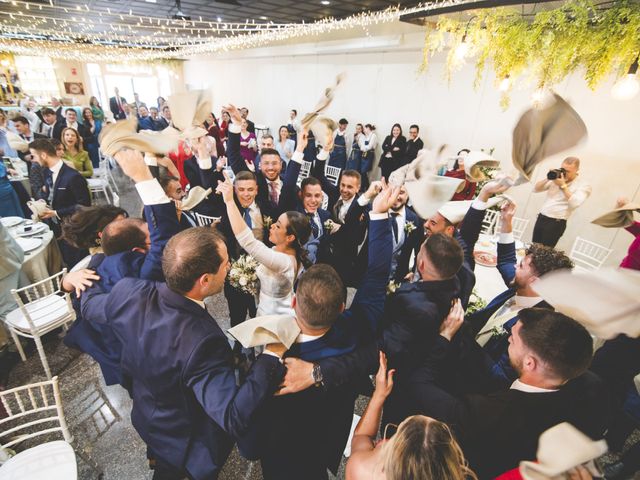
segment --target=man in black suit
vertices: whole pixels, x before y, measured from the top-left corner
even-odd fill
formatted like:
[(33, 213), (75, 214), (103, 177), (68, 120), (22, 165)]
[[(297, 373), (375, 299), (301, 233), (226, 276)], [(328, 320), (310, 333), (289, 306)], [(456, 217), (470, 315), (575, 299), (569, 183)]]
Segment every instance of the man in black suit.
[(452, 339), (462, 324), (464, 312), (458, 301), (441, 327), (437, 342), (430, 351), (423, 367), (412, 375), (410, 389), (416, 413), (424, 414), (445, 422), (452, 427), (472, 468), (479, 478), (493, 478), (515, 467), (523, 460), (535, 460), (539, 435), (549, 428), (562, 422), (569, 422), (593, 438), (601, 438), (606, 428), (606, 393), (600, 380), (592, 374), (585, 374), (590, 363), (593, 351), (592, 338), (585, 328), (565, 315), (543, 309), (530, 308), (520, 311), (518, 321), (510, 332), (509, 359), (519, 375), (508, 390), (502, 390), (486, 395), (457, 396), (446, 389), (449, 348)]
[[(317, 387), (299, 393), (272, 397), (256, 415), (256, 437), (249, 449), (239, 441), (241, 453), (261, 459), (264, 478), (268, 480), (327, 479), (327, 468), (336, 473), (349, 432), (357, 390), (353, 384), (329, 391)], [(395, 194), (389, 187), (374, 203), (371, 213), (371, 248), (373, 252), (364, 281), (349, 309), (345, 310), (346, 290), (335, 270), (327, 265), (314, 265), (300, 277), (293, 303), (296, 320), (302, 333), (286, 355), (312, 361), (337, 355), (352, 350), (370, 325), (375, 325), (381, 316), (391, 252), (391, 234), (387, 218), (388, 203)], [(314, 380), (320, 385), (323, 379), (315, 375)]]
[[(186, 192), (182, 189), (179, 178), (168, 175), (160, 176), (158, 180), (160, 185), (165, 193), (171, 200), (179, 202), (186, 198)], [(198, 225), (195, 215), (190, 211), (176, 209), (181, 231)]]
[(424, 147), (423, 141), (419, 137), (419, 126), (415, 124), (410, 126), (409, 133), (409, 138), (406, 143), (403, 157), (402, 161), (402, 165), (410, 164), (417, 156), (419, 151), (423, 149)]
[(83, 145), (87, 145), (95, 140), (94, 136), (91, 132), (90, 128), (83, 124), (80, 124), (77, 120), (77, 113), (75, 109), (70, 107), (65, 110), (65, 118), (58, 121), (53, 128), (52, 138), (62, 141), (62, 131), (66, 128), (74, 128), (82, 138), (83, 142)]
[(110, 110), (112, 113), (115, 120), (125, 119), (126, 117), (124, 106), (127, 102), (124, 97), (120, 97), (118, 88), (115, 88), (115, 96), (110, 98)]
[(240, 110), (243, 119), (247, 121), (247, 130), (252, 133), (255, 133), (255, 123), (248, 119), (248, 115), (249, 111), (246, 107), (242, 107)]
[(279, 360), (285, 349), (281, 345), (270, 347), (270, 354), (260, 355), (254, 363), (243, 385), (237, 387), (232, 361), (232, 354), (226, 335), (206, 310), (204, 299), (221, 291), (229, 268), (229, 260), (224, 240), (215, 230), (208, 227), (196, 227), (179, 233), (170, 240), (164, 250), (162, 266), (166, 283), (129, 278), (121, 279), (109, 294), (97, 295), (84, 301), (82, 311), (85, 318), (103, 319), (111, 325), (122, 346), (121, 364), (123, 376), (132, 387), (133, 400), (132, 423), (148, 448), (148, 453), (156, 462), (154, 478), (169, 479), (191, 478), (201, 480), (216, 478), (233, 446), (233, 439), (246, 434), (257, 408), (274, 393), (285, 371)]
[(65, 164), (57, 155), (55, 147), (49, 140), (40, 138), (35, 140), (28, 145), (32, 156), (44, 169), (45, 184), (43, 196), (48, 202), (50, 209), (39, 215), (42, 219), (46, 220), (56, 237), (65, 263), (69, 269), (88, 254), (87, 250), (74, 247), (61, 238), (61, 223), (75, 212), (79, 206), (91, 206), (91, 201), (86, 179), (75, 170)]

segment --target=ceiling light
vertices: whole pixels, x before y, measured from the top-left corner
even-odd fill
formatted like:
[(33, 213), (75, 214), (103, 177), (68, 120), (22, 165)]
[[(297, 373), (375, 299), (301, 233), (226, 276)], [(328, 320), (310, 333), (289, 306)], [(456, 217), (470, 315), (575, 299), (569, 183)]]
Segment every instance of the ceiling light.
[(265, 16), (260, 16), (259, 19), (263, 20), (267, 20), (269, 18)]
[(148, 3), (155, 3), (153, 4), (157, 3), (157, 0), (144, 0)]
[(470, 46), (466, 38), (466, 34), (465, 34), (462, 39), (461, 43), (457, 46), (454, 53), (455, 57), (458, 62), (463, 62), (469, 52), (469, 48)]
[(616, 82), (612, 89), (611, 93), (614, 98), (618, 100), (629, 100), (635, 97), (640, 90), (640, 84), (637, 77), (638, 63), (637, 57), (636, 59), (629, 69), (627, 74)]
[(219, 15), (216, 20), (218, 21), (216, 22), (222, 22), (222, 19)]
[(322, 0), (320, 3), (323, 5), (330, 5), (331, 2), (328, 0)]

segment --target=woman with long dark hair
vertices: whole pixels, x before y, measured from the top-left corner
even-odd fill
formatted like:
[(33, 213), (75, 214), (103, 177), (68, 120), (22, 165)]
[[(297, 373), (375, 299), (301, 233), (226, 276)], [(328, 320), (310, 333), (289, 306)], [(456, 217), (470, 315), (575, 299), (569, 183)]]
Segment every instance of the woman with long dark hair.
[(304, 246), (311, 235), (311, 227), (308, 217), (300, 212), (290, 211), (281, 214), (269, 228), (269, 240), (274, 246), (270, 248), (260, 241), (256, 239), (239, 210), (234, 198), (234, 190), (232, 182), (227, 178), (225, 182), (218, 185), (217, 189), (222, 195), (233, 232), (240, 246), (250, 255), (260, 263), (256, 273), (260, 281), (260, 291), (257, 309), (257, 315), (287, 314), (294, 315), (291, 305), (294, 284), (302, 269), (309, 267), (311, 263), (307, 256), (307, 252)]
[(393, 124), (393, 126), (389, 135), (385, 138), (382, 147), (382, 153), (379, 164), (382, 177), (388, 179), (391, 173), (402, 165), (402, 159), (406, 144), (406, 139), (402, 134), (402, 129), (399, 123)]
[(451, 170), (445, 172), (444, 176), (461, 179), (465, 180), (465, 181), (461, 188), (456, 192), (452, 198), (452, 201), (470, 200), (474, 198), (477, 186), (477, 184), (466, 179), (465, 165), (464, 160), (469, 151), (468, 149), (463, 149), (458, 152), (454, 165)]
[(375, 132), (376, 128), (373, 124), (365, 124), (363, 135), (359, 135), (359, 146), (361, 153), (360, 173), (361, 175), (361, 193), (367, 190), (369, 186), (369, 179), (368, 174), (372, 168), (374, 160), (375, 150), (377, 146), (377, 137)]
[(225, 155), (225, 150), (222, 138), (220, 126), (217, 119), (213, 113), (210, 113), (207, 119), (204, 123), (204, 125), (207, 130), (207, 135), (213, 138), (216, 144), (216, 148), (217, 156), (220, 157)]
[(85, 145), (94, 168), (98, 168), (100, 159), (99, 154), (98, 136), (99, 136), (101, 130), (102, 124), (95, 119), (93, 113), (93, 109), (89, 107), (85, 107), (82, 111), (82, 118), (83, 124), (91, 134), (91, 136), (86, 137), (84, 141), (88, 140)]

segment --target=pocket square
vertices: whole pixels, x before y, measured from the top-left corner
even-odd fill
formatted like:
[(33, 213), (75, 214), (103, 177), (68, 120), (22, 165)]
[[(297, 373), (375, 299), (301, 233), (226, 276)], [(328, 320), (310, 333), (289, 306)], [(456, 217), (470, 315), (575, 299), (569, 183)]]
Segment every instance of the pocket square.
[(250, 319), (236, 326), (229, 329), (228, 332), (246, 348), (265, 345), (272, 343), (281, 343), (289, 349), (301, 331), (294, 316), (286, 315), (266, 315)]

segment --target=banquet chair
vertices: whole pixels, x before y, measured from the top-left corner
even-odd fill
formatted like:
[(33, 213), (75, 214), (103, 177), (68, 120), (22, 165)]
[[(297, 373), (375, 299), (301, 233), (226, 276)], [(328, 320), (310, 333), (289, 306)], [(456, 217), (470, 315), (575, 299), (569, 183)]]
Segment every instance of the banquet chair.
[[(88, 186), (93, 199), (99, 193), (103, 195), (108, 203), (111, 203), (115, 205), (116, 199), (113, 188), (111, 186), (109, 178), (110, 174), (110, 170), (108, 160), (105, 158), (101, 158), (99, 167), (95, 173), (96, 177), (87, 179)], [(108, 196), (111, 195), (111, 200)]]
[(99, 167), (96, 169), (94, 169), (94, 176), (99, 177), (104, 174), (105, 174), (114, 192), (119, 193), (119, 190), (117, 184), (113, 175), (112, 170), (116, 164), (117, 164), (113, 158), (105, 156), (99, 149)]
[[(58, 383), (58, 377), (56, 376), (50, 380), (17, 387), (6, 391), (0, 391), (0, 399), (8, 416), (0, 420), (0, 449), (12, 449), (16, 445), (26, 441), (31, 444), (31, 440), (42, 436), (60, 432), (64, 439), (44, 442), (21, 451), (0, 465), (0, 480), (77, 480), (77, 471), (76, 454), (72, 446), (73, 438), (69, 430), (64, 414)], [(100, 475), (101, 473), (94, 461), (78, 452), (83, 459)]]
[[(512, 231), (514, 239), (522, 241), (522, 237), (530, 221), (531, 220), (518, 217), (513, 217), (512, 222)], [(495, 221), (494, 232), (496, 235), (500, 233), (500, 220), (499, 215)]]
[(326, 210), (328, 209), (329, 199), (328, 195), (324, 192), (322, 192), (323, 194), (323, 198), (321, 206), (322, 209)]
[(196, 212), (195, 214), (196, 220), (199, 226), (207, 226), (217, 222), (220, 221), (221, 217), (216, 217), (200, 214)]
[(341, 171), (342, 170), (338, 167), (332, 166), (327, 165), (325, 168), (325, 177), (335, 186), (337, 186)]
[(493, 235), (494, 231), (495, 225), (497, 221), (499, 211), (497, 210), (487, 209), (484, 218), (482, 222), (481, 233), (489, 235)]
[(575, 240), (570, 253), (569, 256), (575, 265), (575, 271), (583, 271), (598, 270), (603, 264), (612, 252), (612, 250), (578, 236)]
[(52, 378), (49, 366), (42, 343), (41, 337), (47, 333), (61, 327), (66, 331), (68, 325), (74, 321), (76, 316), (71, 303), (70, 294), (62, 291), (61, 285), (63, 276), (67, 273), (66, 267), (60, 272), (43, 280), (19, 289), (11, 289), (11, 293), (19, 308), (10, 312), (5, 319), (5, 324), (11, 335), (22, 360), (26, 361), (25, 353), (19, 340), (19, 336), (33, 339), (48, 379)]
[(300, 187), (302, 182), (305, 178), (309, 177), (311, 169), (312, 163), (313, 162), (303, 161), (300, 170), (297, 181), (297, 185), (299, 189)]

